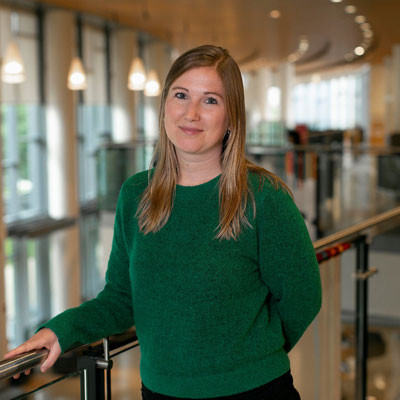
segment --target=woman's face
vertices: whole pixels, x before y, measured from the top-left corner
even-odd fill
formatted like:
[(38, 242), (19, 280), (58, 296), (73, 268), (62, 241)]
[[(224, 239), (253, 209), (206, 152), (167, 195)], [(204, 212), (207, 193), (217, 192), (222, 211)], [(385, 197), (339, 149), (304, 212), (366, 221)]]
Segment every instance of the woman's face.
[(219, 75), (213, 67), (201, 67), (188, 70), (174, 81), (169, 90), (165, 104), (165, 113), (164, 120), (166, 132), (169, 139), (175, 146), (178, 158), (186, 157), (192, 155), (207, 157), (219, 157), (222, 150), (222, 142), (228, 127), (228, 119), (226, 109), (225, 91)]

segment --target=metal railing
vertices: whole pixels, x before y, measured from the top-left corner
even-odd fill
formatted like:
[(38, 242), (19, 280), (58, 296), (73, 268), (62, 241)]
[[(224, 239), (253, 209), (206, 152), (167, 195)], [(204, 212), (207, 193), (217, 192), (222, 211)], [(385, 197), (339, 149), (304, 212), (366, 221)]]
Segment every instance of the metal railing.
[[(318, 255), (321, 251), (342, 241), (352, 245), (356, 248), (356, 270), (354, 275), (355, 279), (356, 299), (355, 311), (356, 315), (355, 331), (356, 353), (355, 400), (362, 400), (366, 399), (367, 393), (367, 369), (368, 347), (368, 279), (377, 272), (377, 268), (370, 268), (369, 263), (369, 246), (373, 238), (378, 235), (394, 228), (400, 226), (400, 206), (393, 209), (368, 219), (364, 221), (342, 230), (327, 237), (314, 242), (314, 248)], [(350, 247), (347, 244), (346, 249)]]
[[(317, 255), (333, 246), (337, 246), (339, 242), (346, 241), (347, 245), (333, 251), (339, 254), (351, 246), (356, 248), (356, 337), (356, 363), (355, 400), (362, 400), (366, 398), (367, 377), (366, 364), (367, 360), (368, 318), (367, 314), (368, 296), (368, 280), (376, 271), (369, 268), (368, 257), (369, 245), (373, 237), (400, 225), (400, 206), (342, 230), (323, 239), (315, 241), (314, 245)], [(80, 375), (81, 385), (81, 399), (90, 400), (111, 400), (110, 372), (112, 367), (112, 358), (138, 345), (135, 329), (131, 329), (123, 334), (114, 336), (95, 343), (70, 350), (66, 354), (75, 354), (77, 361), (77, 369), (75, 373)], [(10, 359), (0, 361), (0, 380), (7, 379), (15, 375), (40, 364), (49, 352), (43, 349), (19, 355)], [(31, 392), (15, 398), (20, 399), (64, 378), (59, 378), (40, 387)], [(106, 370), (106, 382), (104, 372)]]
[[(123, 333), (106, 338), (88, 345), (79, 346), (68, 351), (59, 358), (67, 356), (75, 358), (76, 364), (76, 369), (71, 373), (66, 374), (57, 379), (51, 380), (43, 385), (29, 392), (12, 398), (12, 400), (23, 399), (30, 395), (72, 376), (80, 375), (80, 391), (82, 400), (111, 400), (111, 370), (113, 366), (112, 358), (118, 355), (138, 346), (136, 332), (134, 328)], [(8, 379), (25, 371), (41, 364), (48, 354), (48, 349), (41, 349), (32, 351), (4, 360), (0, 361), (0, 380)]]

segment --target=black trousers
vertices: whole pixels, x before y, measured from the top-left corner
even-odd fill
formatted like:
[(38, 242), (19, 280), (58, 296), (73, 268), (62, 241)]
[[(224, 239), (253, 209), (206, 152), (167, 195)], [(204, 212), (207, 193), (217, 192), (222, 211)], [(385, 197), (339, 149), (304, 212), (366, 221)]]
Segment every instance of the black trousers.
[[(204, 399), (201, 400), (301, 400), (299, 394), (293, 385), (293, 379), (289, 370), (287, 373), (260, 387), (241, 393), (229, 396), (216, 397)], [(142, 399), (145, 400), (194, 400), (192, 399), (180, 398), (168, 396), (156, 393), (145, 387), (142, 382)]]

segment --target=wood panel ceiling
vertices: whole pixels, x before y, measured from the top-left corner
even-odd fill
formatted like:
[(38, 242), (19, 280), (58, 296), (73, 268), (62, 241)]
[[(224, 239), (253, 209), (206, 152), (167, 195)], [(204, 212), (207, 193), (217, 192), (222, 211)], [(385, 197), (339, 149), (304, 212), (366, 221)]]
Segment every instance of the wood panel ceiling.
[[(205, 43), (216, 44), (228, 48), (244, 69), (253, 69), (263, 65), (272, 66), (286, 60), (299, 50), (299, 42), (303, 40), (301, 55), (295, 62), (297, 72), (312, 72), (337, 65), (346, 64), (345, 55), (349, 56), (364, 40), (363, 32), (359, 24), (354, 21), (355, 16), (363, 15), (371, 26), (374, 36), (369, 48), (363, 57), (355, 57), (354, 62), (380, 62), (385, 55), (389, 54), (394, 43), (400, 43), (400, 0), (344, 0), (340, 2), (333, 2), (329, 0), (40, 0), (40, 2), (97, 15), (121, 24), (147, 32), (170, 43), (180, 51)], [(355, 14), (347, 14), (344, 7), (349, 5), (353, 5), (358, 9)], [(271, 10), (279, 10), (281, 14), (280, 18), (274, 19), (270, 17)]]

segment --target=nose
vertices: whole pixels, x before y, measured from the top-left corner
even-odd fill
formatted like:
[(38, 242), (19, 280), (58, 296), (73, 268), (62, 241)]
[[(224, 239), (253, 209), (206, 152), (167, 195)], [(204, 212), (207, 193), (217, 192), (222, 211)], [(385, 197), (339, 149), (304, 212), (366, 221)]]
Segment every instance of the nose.
[(198, 105), (194, 102), (189, 102), (187, 106), (186, 112), (184, 118), (187, 121), (198, 121), (200, 118), (198, 107)]

